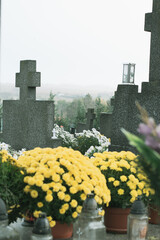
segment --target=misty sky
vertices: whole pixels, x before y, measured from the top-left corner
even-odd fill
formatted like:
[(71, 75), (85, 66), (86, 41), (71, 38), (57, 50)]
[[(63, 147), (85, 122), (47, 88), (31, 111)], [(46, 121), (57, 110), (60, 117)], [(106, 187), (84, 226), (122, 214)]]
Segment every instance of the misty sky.
[(15, 80), (15, 72), (19, 72), (19, 64), (20, 60), (37, 60), (37, 71), (40, 71), (42, 75), (42, 87), (52, 83), (53, 89), (55, 85), (69, 86), (73, 84), (78, 88), (90, 85), (92, 87), (98, 85), (106, 88), (106, 90), (111, 88), (116, 90), (117, 84), (122, 82), (122, 77), (123, 63), (127, 63), (132, 62), (136, 64), (136, 68), (135, 83), (140, 85), (141, 81), (148, 81), (150, 38), (150, 33), (144, 31), (144, 14), (152, 11), (152, 0), (2, 0), (2, 20), (1, 79), (2, 83), (8, 83), (14, 86)]

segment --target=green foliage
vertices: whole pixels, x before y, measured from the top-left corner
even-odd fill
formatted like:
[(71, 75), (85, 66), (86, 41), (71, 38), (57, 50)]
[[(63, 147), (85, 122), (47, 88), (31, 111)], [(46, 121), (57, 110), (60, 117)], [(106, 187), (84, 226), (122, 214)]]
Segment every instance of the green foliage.
[(86, 137), (88, 136), (84, 135), (82, 136), (78, 136), (77, 139), (77, 146), (76, 150), (80, 151), (80, 152), (84, 155), (91, 146), (99, 146), (99, 142), (97, 138), (93, 136)]
[(0, 151), (0, 196), (3, 200), (5, 203), (8, 210), (9, 218), (9, 222), (15, 221), (17, 217), (20, 217), (20, 208), (19, 204), (20, 204), (24, 194), (23, 191), (24, 184), (23, 181), (23, 176), (21, 173), (21, 169), (17, 167), (12, 157), (8, 155), (3, 151)]
[(65, 130), (69, 131), (71, 126), (69, 125), (74, 124), (76, 127), (78, 123), (85, 123), (86, 121), (86, 113), (88, 108), (95, 108), (96, 118), (94, 122), (94, 127), (99, 130), (100, 124), (100, 113), (103, 112), (108, 112), (112, 110), (111, 107), (110, 101), (105, 101), (103, 100), (99, 97), (95, 99), (93, 99), (91, 95), (87, 94), (86, 96), (81, 98), (75, 99), (71, 102), (67, 102), (64, 100), (60, 100), (55, 103), (55, 124), (63, 126)]
[(53, 94), (51, 90), (50, 92), (49, 97), (49, 99), (47, 100), (54, 101), (54, 99), (56, 95), (57, 94)]

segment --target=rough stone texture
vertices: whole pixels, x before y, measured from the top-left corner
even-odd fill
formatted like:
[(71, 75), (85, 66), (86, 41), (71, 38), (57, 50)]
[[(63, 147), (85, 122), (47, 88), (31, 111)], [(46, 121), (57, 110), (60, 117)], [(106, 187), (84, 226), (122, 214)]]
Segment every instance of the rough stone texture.
[(104, 135), (108, 138), (112, 137), (111, 136), (111, 130), (112, 118), (112, 114), (110, 113), (101, 113), (100, 118), (100, 133)]
[[(136, 99), (137, 101), (138, 93), (138, 86), (136, 85), (126, 85), (120, 84), (122, 85), (118, 85), (118, 88), (115, 94), (114, 104), (114, 108), (113, 112), (111, 116), (111, 124), (112, 122), (111, 131), (111, 144), (110, 150), (116, 150), (118, 151), (123, 150), (127, 150), (129, 147), (128, 141), (124, 135), (121, 130), (121, 128), (123, 128), (132, 132), (135, 131), (138, 125), (137, 119), (137, 111), (135, 103)], [(121, 146), (120, 148), (118, 147)]]
[(40, 73), (36, 73), (36, 61), (27, 60), (20, 62), (20, 73), (16, 73), (16, 86), (20, 88), (20, 100), (7, 100), (3, 101), (3, 141), (11, 145), (15, 149), (22, 149), (20, 148), (32, 149), (36, 147), (51, 147), (55, 146), (60, 145), (60, 142), (51, 139), (52, 135), (52, 130), (54, 126), (54, 101), (36, 101), (36, 86), (40, 86)]
[(86, 115), (87, 120), (86, 124), (86, 128), (87, 130), (91, 130), (93, 127), (93, 122), (95, 118), (95, 116), (94, 109), (92, 108), (88, 108)]
[(79, 133), (84, 131), (82, 130), (86, 130), (86, 124), (84, 123), (78, 123), (77, 125), (76, 132)]
[(150, 54), (150, 66), (149, 77), (149, 81), (159, 81), (160, 79), (160, 39), (160, 1), (158, 0), (153, 0), (153, 12), (151, 13), (147, 13), (145, 17), (145, 31), (147, 31), (151, 32), (151, 37)]

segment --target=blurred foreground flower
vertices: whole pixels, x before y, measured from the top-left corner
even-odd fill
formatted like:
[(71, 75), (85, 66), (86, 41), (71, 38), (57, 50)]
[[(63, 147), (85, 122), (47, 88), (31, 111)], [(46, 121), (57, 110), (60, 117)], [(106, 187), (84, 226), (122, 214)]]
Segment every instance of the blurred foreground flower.
[(122, 130), (122, 131), (128, 139), (131, 145), (135, 147), (137, 147), (136, 148), (140, 155), (140, 159), (139, 163), (143, 168), (144, 171), (147, 175), (151, 183), (151, 187), (155, 190), (155, 200), (157, 205), (160, 206), (160, 153), (160, 124), (156, 125), (156, 124), (153, 118), (149, 117), (148, 114), (145, 109), (143, 109), (138, 103), (137, 106), (141, 114), (141, 118), (143, 122), (139, 124), (138, 132), (142, 134), (142, 138), (139, 137), (123, 129)]

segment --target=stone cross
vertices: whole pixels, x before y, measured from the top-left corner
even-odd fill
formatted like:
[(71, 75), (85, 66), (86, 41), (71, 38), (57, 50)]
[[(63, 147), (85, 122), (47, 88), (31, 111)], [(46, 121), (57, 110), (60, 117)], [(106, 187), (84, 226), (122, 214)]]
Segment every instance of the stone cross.
[(160, 0), (153, 0), (153, 8), (152, 13), (146, 13), (145, 16), (145, 31), (151, 32), (151, 37), (150, 54), (150, 62), (149, 81), (152, 82), (159, 82), (160, 84)]
[(36, 87), (40, 85), (40, 73), (36, 72), (36, 61), (29, 60), (25, 60), (20, 62), (20, 73), (16, 73), (16, 86), (20, 88), (20, 100), (3, 100), (3, 130), (2, 135), (0, 132), (0, 137), (2, 141), (11, 145), (13, 149), (18, 150), (24, 148), (28, 149), (32, 149), (36, 147), (58, 147), (61, 143), (58, 138), (56, 140), (54, 130), (52, 139), (52, 130), (54, 126), (54, 102), (52, 101), (36, 100)]
[(95, 116), (94, 109), (90, 108), (88, 108), (86, 115), (87, 119), (86, 128), (87, 129), (91, 130), (93, 127), (93, 121), (95, 118)]
[(20, 62), (20, 73), (16, 73), (16, 87), (20, 87), (20, 100), (36, 100), (36, 87), (40, 87), (40, 72), (36, 72), (36, 61), (32, 60), (26, 60)]

